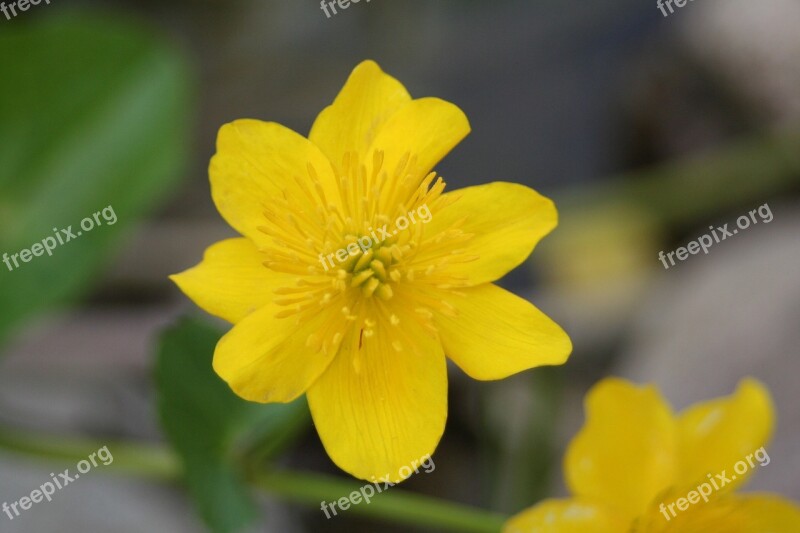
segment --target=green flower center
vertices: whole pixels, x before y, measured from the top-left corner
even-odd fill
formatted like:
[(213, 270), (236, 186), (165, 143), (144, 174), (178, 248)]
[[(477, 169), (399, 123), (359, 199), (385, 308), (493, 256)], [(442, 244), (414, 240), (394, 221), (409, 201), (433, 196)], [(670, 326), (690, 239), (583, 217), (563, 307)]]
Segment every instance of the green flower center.
[(377, 243), (372, 237), (368, 236), (357, 237), (350, 235), (346, 237), (344, 246), (340, 250), (336, 258), (342, 257), (342, 250), (347, 251), (347, 258), (339, 265), (341, 277), (347, 278), (349, 286), (360, 289), (365, 297), (371, 297), (375, 295), (384, 300), (390, 299), (393, 295), (391, 282), (400, 279), (400, 272), (392, 267), (401, 260), (403, 252), (402, 247), (397, 244), (397, 239), (394, 235)]

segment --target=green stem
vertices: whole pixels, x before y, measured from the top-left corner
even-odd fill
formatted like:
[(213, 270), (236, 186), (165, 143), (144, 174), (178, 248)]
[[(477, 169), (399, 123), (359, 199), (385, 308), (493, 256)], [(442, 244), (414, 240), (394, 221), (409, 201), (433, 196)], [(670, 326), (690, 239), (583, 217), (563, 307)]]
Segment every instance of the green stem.
[(800, 132), (792, 130), (779, 133), (762, 133), (740, 141), (730, 143), (719, 149), (706, 153), (668, 162), (652, 168), (632, 172), (624, 176), (589, 187), (583, 187), (576, 193), (565, 195), (560, 203), (560, 209), (575, 212), (623, 204), (639, 206), (655, 216), (659, 222), (669, 226), (677, 226), (695, 223), (698, 219), (720, 211), (760, 202), (764, 199), (797, 186), (800, 175)]
[(167, 450), (159, 446), (108, 441), (104, 443), (82, 439), (64, 439), (16, 430), (11, 431), (4, 427), (0, 427), (0, 449), (31, 457), (48, 460), (57, 463), (76, 463), (87, 458), (92, 453), (106, 446), (113, 457), (113, 462), (102, 468), (127, 474), (163, 481), (171, 481), (179, 479), (181, 469), (176, 457)]
[[(310, 505), (321, 509), (323, 502), (330, 504), (343, 497), (348, 497), (364, 488), (371, 486), (376, 494), (368, 505), (363, 501), (356, 505), (351, 505), (346, 512), (366, 516), (382, 518), (399, 523), (445, 529), (460, 532), (495, 533), (501, 530), (506, 517), (471, 507), (406, 492), (396, 488), (390, 487), (378, 495), (374, 485), (357, 483), (328, 476), (294, 472), (280, 472), (272, 471), (258, 476), (254, 481), (255, 485), (269, 492), (283, 496), (287, 500)], [(344, 514), (337, 503), (336, 508), (337, 515)], [(328, 506), (328, 512), (333, 520), (333, 514)], [(384, 484), (377, 484), (383, 490)]]
[[(113, 462), (102, 469), (136, 475), (160, 481), (180, 481), (181, 469), (178, 457), (163, 447), (120, 442), (103, 443), (81, 439), (57, 439), (47, 436), (0, 427), (0, 449), (35, 458), (71, 465), (85, 459), (93, 452), (106, 445), (113, 455)], [(349, 508), (346, 513), (378, 518), (394, 522), (461, 532), (495, 533), (501, 530), (506, 517), (471, 507), (415, 494), (395, 487), (375, 495), (369, 504), (362, 502)], [(333, 502), (360, 490), (362, 484), (333, 477), (307, 473), (280, 471), (257, 472), (251, 479), (254, 486), (288, 502), (306, 504), (319, 509), (322, 502)], [(337, 504), (337, 513), (342, 513)]]

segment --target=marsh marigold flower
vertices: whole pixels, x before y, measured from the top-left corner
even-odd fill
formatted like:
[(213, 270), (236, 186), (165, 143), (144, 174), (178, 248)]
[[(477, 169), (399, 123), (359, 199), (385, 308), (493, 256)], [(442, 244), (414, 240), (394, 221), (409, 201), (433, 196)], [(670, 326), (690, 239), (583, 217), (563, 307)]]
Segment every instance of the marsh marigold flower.
[[(307, 139), (276, 123), (241, 119), (221, 127), (209, 172), (213, 199), (221, 215), (243, 237), (212, 244), (199, 265), (171, 278), (201, 308), (234, 324), (215, 349), (213, 368), (240, 397), (257, 402), (289, 402), (306, 393), (316, 429), (330, 457), (342, 469), (361, 479), (384, 478), (397, 481), (413, 462), (433, 452), (444, 430), (447, 413), (447, 356), (475, 380), (496, 380), (539, 365), (563, 364), (572, 348), (562, 329), (527, 301), (491, 283), (527, 259), (537, 242), (556, 226), (557, 214), (552, 201), (521, 185), (500, 182), (444, 193), (445, 183), (431, 170), (470, 130), (466, 116), (454, 105), (436, 98), (412, 99), (404, 87), (369, 60), (357, 66), (334, 102), (319, 114)], [(392, 232), (396, 219), (414, 212), (431, 214), (429, 219)], [(368, 248), (356, 246), (367, 237), (373, 240)]]
[(586, 398), (586, 424), (569, 446), (564, 463), (567, 484), (573, 495), (573, 499), (547, 500), (517, 515), (506, 524), (504, 533), (794, 533), (800, 531), (800, 508), (777, 496), (765, 494), (739, 495), (733, 493), (757, 469), (770, 463), (765, 447), (772, 433), (774, 417), (770, 394), (757, 380), (744, 380), (732, 396), (696, 404), (677, 416), (653, 386), (639, 387), (620, 379), (606, 379), (592, 389)]

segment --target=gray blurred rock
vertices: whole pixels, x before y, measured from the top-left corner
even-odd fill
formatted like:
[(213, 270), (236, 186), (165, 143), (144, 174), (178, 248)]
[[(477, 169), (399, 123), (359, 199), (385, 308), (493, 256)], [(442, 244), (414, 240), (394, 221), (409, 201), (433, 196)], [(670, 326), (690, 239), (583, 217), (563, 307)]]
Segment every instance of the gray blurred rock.
[(691, 5), (691, 12), (682, 12), (681, 34), (691, 54), (704, 64), (706, 68), (720, 78), (729, 89), (744, 99), (762, 115), (770, 124), (778, 126), (794, 126), (800, 119), (800, 34), (796, 26), (800, 18), (800, 4), (795, 0), (763, 0), (757, 3), (747, 0), (698, 1)]

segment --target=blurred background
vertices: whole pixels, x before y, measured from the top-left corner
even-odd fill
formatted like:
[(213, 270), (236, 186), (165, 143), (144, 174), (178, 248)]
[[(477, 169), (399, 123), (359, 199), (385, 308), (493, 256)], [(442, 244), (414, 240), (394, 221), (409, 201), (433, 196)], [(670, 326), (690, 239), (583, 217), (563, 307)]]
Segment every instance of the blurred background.
[[(233, 234), (213, 208), (206, 174), (218, 127), (239, 117), (278, 121), (306, 135), (317, 112), (330, 103), (357, 62), (370, 57), (404, 83), (414, 97), (437, 96), (460, 106), (469, 118), (474, 132), (437, 168), (452, 189), (498, 180), (524, 183), (557, 201), (561, 223), (524, 264), (501, 283), (532, 301), (571, 333), (576, 348), (567, 366), (530, 371), (498, 383), (477, 383), (451, 367), (449, 424), (435, 456), (436, 472), (413, 476), (402, 488), (503, 513), (514, 513), (544, 497), (565, 495), (560, 462), (566, 445), (583, 422), (582, 396), (603, 376), (616, 375), (658, 384), (676, 408), (731, 392), (745, 375), (763, 380), (773, 392), (779, 419), (768, 466), (760, 469), (747, 490), (767, 490), (800, 500), (800, 425), (796, 378), (800, 373), (800, 195), (800, 4), (794, 0), (697, 0), (665, 18), (653, 2), (626, 0), (457, 1), (383, 0), (356, 3), (328, 18), (314, 0), (71, 1), (36, 5), (10, 19), (0, 15), (0, 252), (14, 253), (110, 205), (119, 219), (13, 271), (0, 266), (0, 501), (14, 501), (50, 478), (60, 454), (44, 446), (54, 463), (12, 452), (34, 436), (71, 443), (135, 442), (160, 451), (167, 442), (192, 455), (191, 432), (201, 441), (210, 424), (200, 411), (180, 430), (169, 424), (169, 400), (158, 391), (194, 378), (159, 362), (158, 353), (181, 339), (162, 335), (186, 313), (202, 316), (166, 277), (197, 263), (208, 245)], [(221, 519), (204, 506), (206, 489), (183, 490), (182, 484), (99, 470), (12, 522), (0, 514), (0, 532), (201, 532)], [(289, 503), (266, 492), (257, 496), (256, 518), (245, 531), (431, 531), (389, 524), (351, 512), (328, 521), (318, 507)], [(328, 459), (309, 420), (280, 413), (275, 431), (291, 436), (273, 459), (282, 467), (346, 477)], [(657, 257), (767, 203), (775, 216), (667, 270)], [(149, 465), (170, 463), (156, 452)]]

